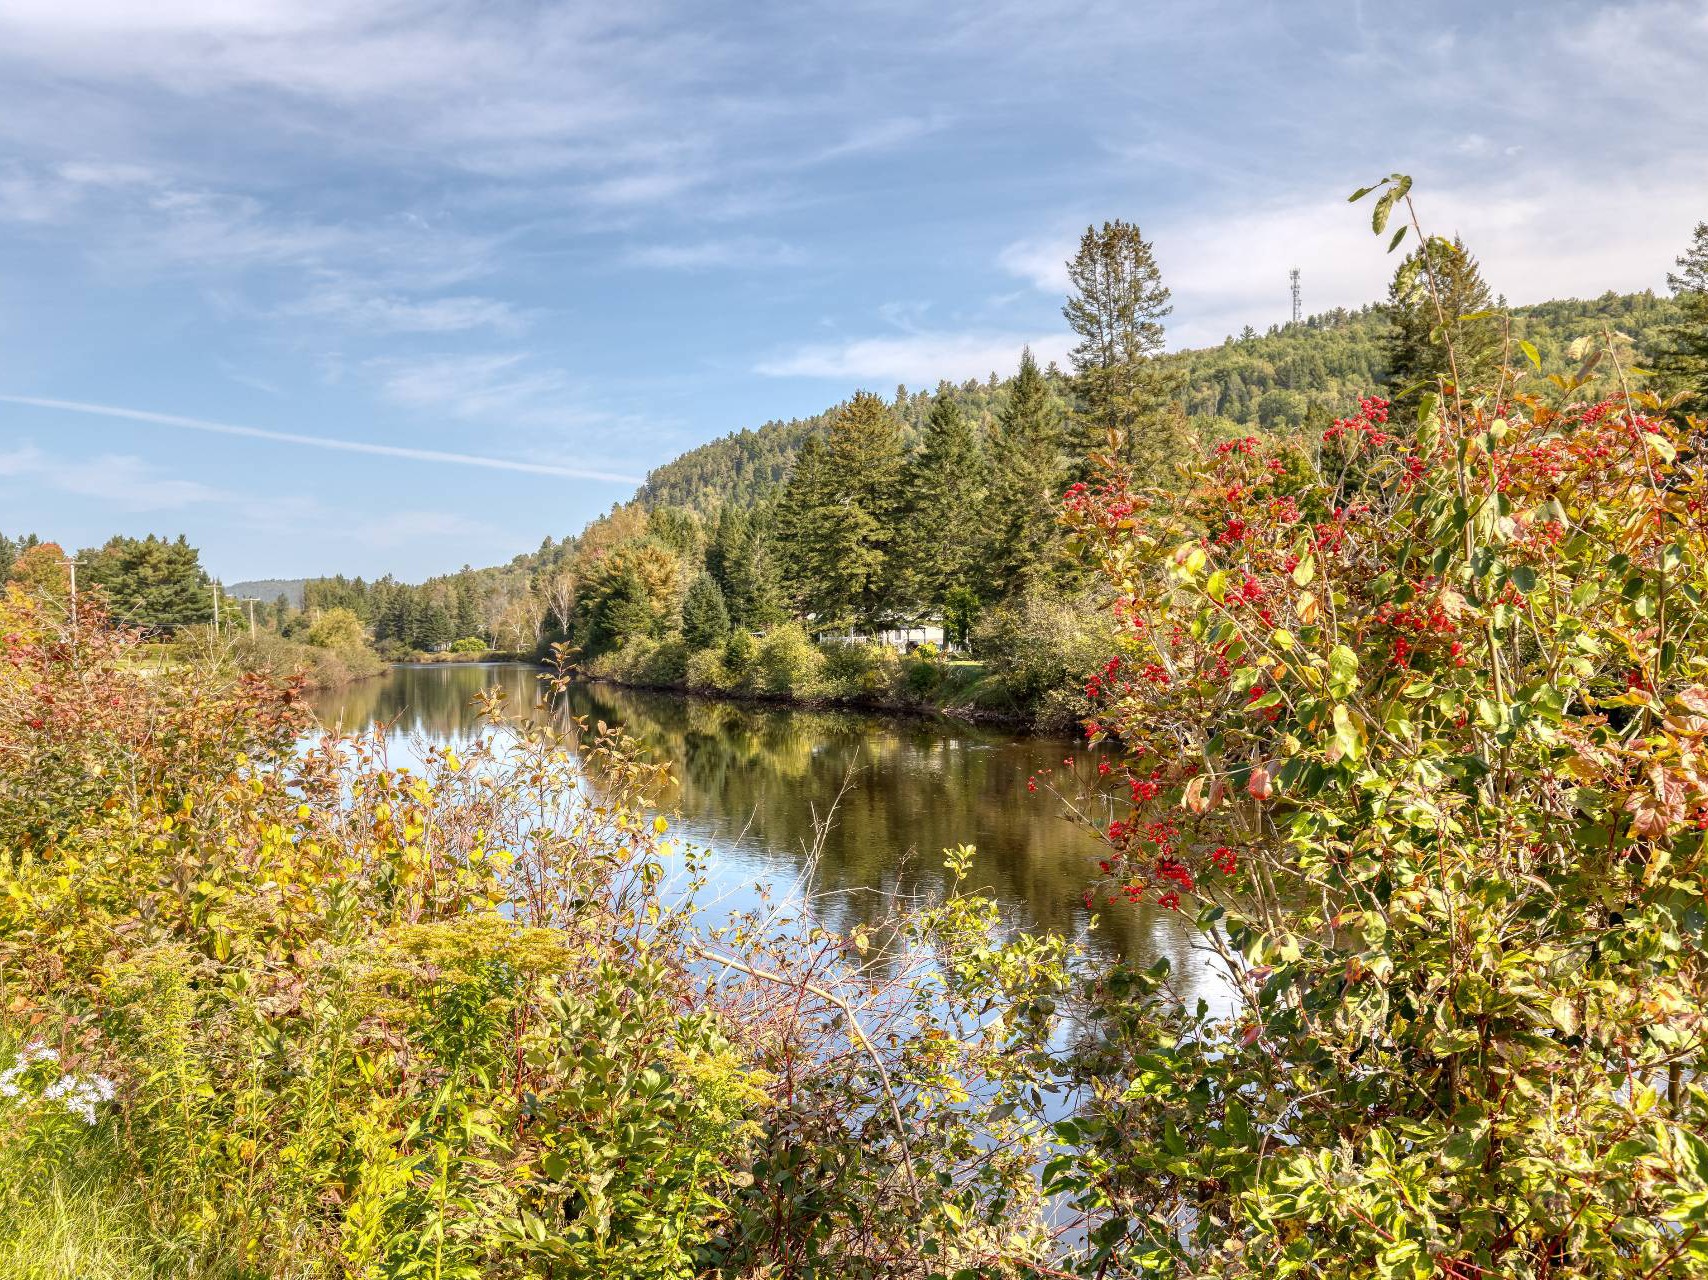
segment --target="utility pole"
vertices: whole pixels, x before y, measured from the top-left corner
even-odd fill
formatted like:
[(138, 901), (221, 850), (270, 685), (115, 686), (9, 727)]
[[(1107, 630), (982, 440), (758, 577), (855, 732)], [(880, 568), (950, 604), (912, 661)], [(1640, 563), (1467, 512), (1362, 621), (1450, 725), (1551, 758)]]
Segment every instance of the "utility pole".
[(67, 556), (65, 562), (69, 571), (70, 603), (70, 617), (74, 634), (78, 628), (78, 614), (76, 570), (80, 562)]
[(1290, 277), (1292, 308), (1292, 322), (1296, 324), (1301, 320), (1301, 301), (1300, 270), (1295, 267), (1289, 273)]

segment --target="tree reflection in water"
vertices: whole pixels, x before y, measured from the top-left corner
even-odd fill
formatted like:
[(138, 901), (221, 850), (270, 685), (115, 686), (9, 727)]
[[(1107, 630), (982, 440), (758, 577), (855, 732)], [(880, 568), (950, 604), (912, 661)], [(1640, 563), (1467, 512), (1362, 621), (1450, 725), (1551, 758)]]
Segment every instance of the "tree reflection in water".
[[(570, 687), (557, 714), (616, 723), (669, 763), (678, 782), (658, 805), (674, 818), (678, 835), (714, 850), (711, 894), (751, 906), (750, 886), (761, 879), (785, 889), (798, 883), (814, 840), (814, 821), (836, 804), (836, 817), (801, 888), (812, 896), (816, 916), (837, 929), (878, 920), (888, 894), (931, 893), (943, 884), (942, 849), (964, 842), (979, 847), (975, 882), (989, 887), (1012, 924), (1067, 933), (1098, 954), (1144, 962), (1165, 954), (1173, 961), (1180, 994), (1216, 999), (1215, 983), (1190, 947), (1191, 923), (1160, 907), (1099, 904), (1100, 928), (1089, 934), (1082, 896), (1095, 871), (1098, 842), (1063, 817), (1060, 803), (1043, 789), (1028, 794), (1025, 781), (1038, 770), (1092, 769), (1082, 744), (949, 721), (795, 709), (593, 685)], [(539, 670), (519, 663), (395, 667), (386, 676), (314, 695), (321, 723), (355, 731), (384, 721), (394, 759), (407, 757), (412, 741), (464, 740), (480, 731), (471, 701), (483, 689), (502, 687), (513, 710), (527, 710), (540, 697)]]

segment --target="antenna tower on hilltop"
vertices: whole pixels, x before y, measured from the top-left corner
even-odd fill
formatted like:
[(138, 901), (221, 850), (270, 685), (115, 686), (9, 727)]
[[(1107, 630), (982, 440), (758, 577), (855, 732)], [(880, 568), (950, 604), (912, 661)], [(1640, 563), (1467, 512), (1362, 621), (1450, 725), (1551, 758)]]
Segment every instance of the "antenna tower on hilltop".
[(1289, 272), (1291, 288), (1292, 308), (1292, 322), (1296, 324), (1301, 320), (1301, 304), (1300, 271), (1296, 266)]

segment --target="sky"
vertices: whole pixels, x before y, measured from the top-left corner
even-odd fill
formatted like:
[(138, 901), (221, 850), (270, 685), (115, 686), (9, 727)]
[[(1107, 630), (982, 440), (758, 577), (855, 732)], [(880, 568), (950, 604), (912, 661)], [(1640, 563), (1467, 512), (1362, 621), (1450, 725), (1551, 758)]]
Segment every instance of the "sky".
[(1025, 344), (1046, 360), (1066, 353), (1063, 262), (1086, 223), (1120, 217), (1141, 226), (1173, 291), (1170, 346), (1202, 345), (1288, 318), (1288, 268), (1300, 268), (1306, 313), (1375, 300), (1393, 267), (1349, 191), (1394, 170), (1408, 172), (1427, 229), (1464, 235), (1492, 286), (1514, 303), (1665, 286), (1666, 272), (1708, 210), (1708, 0), (1420, 4), (1401, 1), (785, 0), (572, 3), (433, 0), (0, 0), (0, 528), (89, 547), (116, 533), (186, 533), (223, 580), (339, 572), (408, 578), (507, 560), (627, 499), (650, 467), (733, 430), (819, 411), (854, 392), (1011, 372)]

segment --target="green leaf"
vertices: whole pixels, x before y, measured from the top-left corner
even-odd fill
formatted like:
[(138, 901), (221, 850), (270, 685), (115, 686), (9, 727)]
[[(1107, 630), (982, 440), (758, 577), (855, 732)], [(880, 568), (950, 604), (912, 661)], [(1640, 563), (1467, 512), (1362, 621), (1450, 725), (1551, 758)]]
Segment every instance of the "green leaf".
[(1314, 556), (1308, 554), (1302, 557), (1291, 573), (1292, 579), (1295, 584), (1302, 587), (1307, 585), (1314, 579), (1315, 567)]
[(1356, 761), (1363, 757), (1366, 743), (1363, 731), (1354, 716), (1344, 704), (1337, 704), (1333, 710), (1334, 740), (1345, 758)]
[(1401, 225), (1394, 233), (1388, 245), (1387, 252), (1392, 253), (1401, 243), (1409, 229), (1407, 225)]
[(1384, 232), (1393, 206), (1398, 198), (1397, 188), (1390, 188), (1379, 199), (1373, 211), (1372, 220), (1372, 229), (1374, 233), (1379, 235)]
[(1520, 349), (1536, 370), (1541, 371), (1541, 362), (1539, 354), (1535, 346), (1527, 340), (1521, 339), (1518, 344)]
[(1357, 655), (1346, 645), (1337, 645), (1331, 652), (1328, 659), (1329, 691), (1337, 699), (1347, 697), (1356, 686), (1358, 669)]

